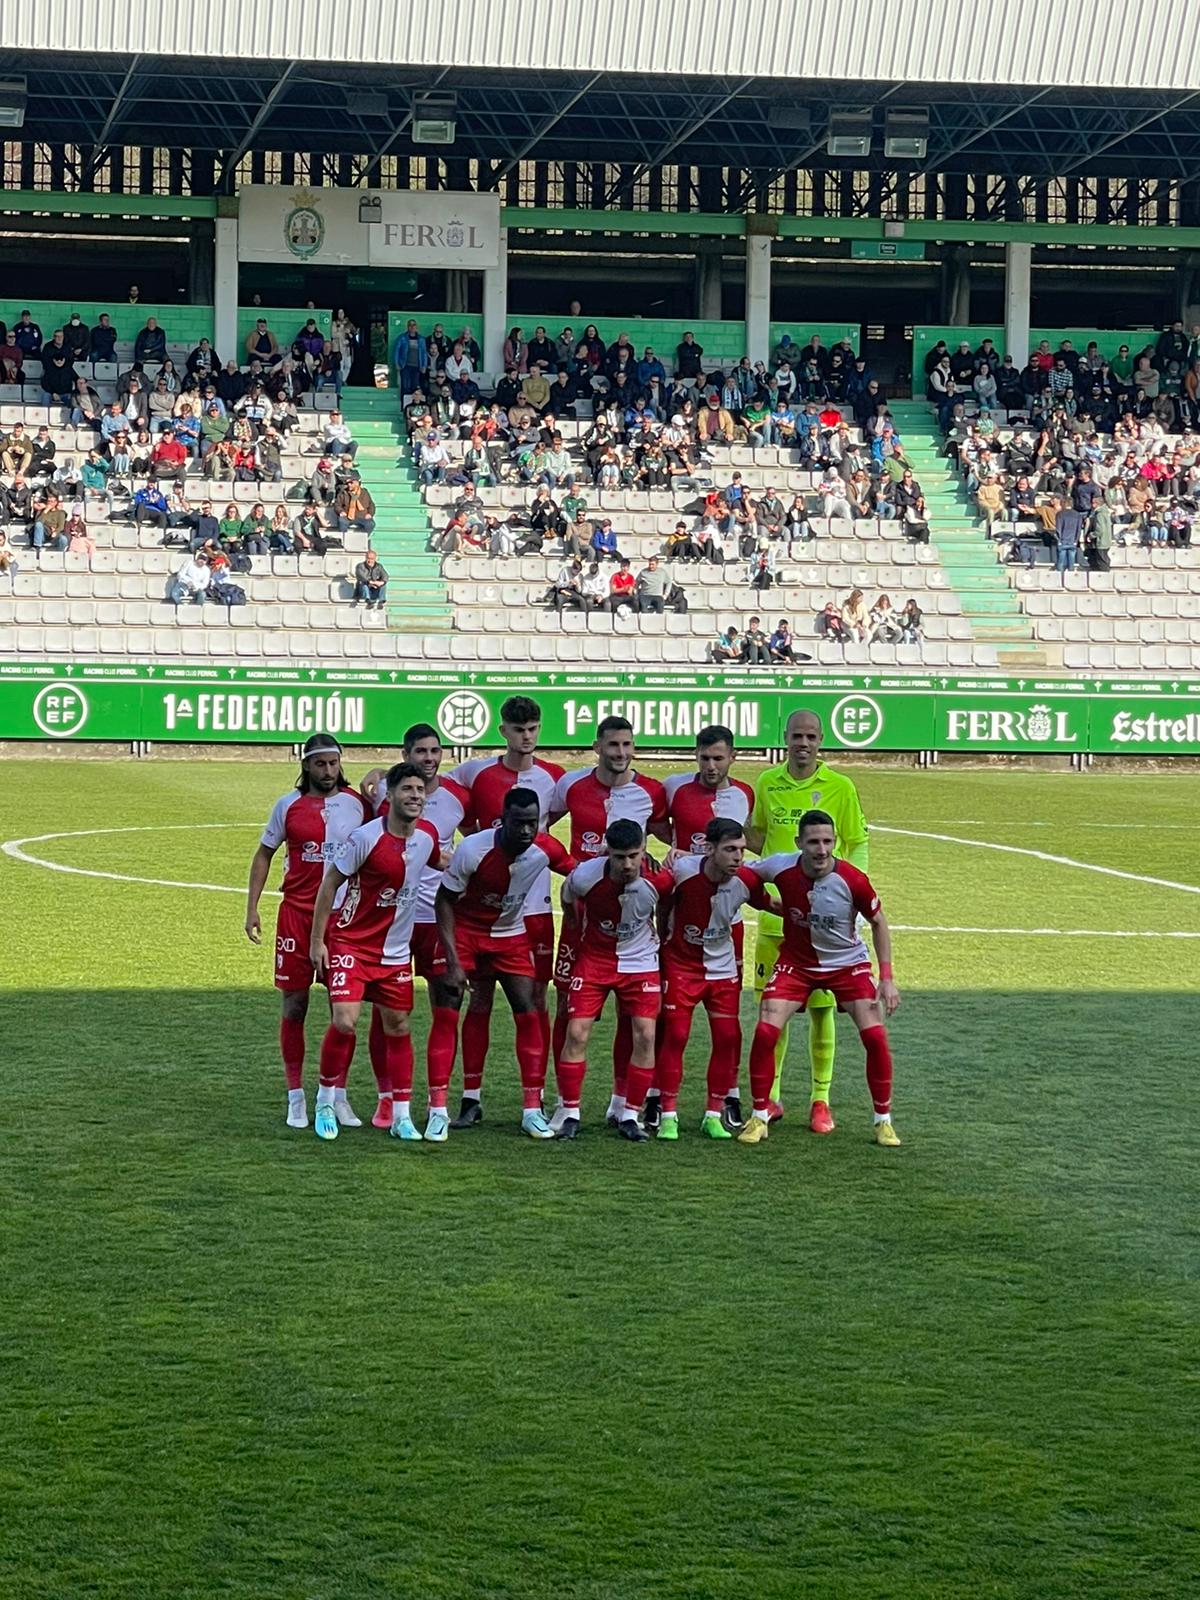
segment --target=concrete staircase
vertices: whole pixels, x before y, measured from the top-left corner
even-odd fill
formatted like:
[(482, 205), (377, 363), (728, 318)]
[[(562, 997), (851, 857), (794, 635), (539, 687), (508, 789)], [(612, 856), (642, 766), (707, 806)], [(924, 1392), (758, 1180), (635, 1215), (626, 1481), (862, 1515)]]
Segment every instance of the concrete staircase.
[(440, 574), (438, 557), (427, 548), (429, 530), (428, 519), (407, 445), (396, 390), (345, 388), (342, 395), (342, 410), (353, 435), (359, 442), (357, 461), (376, 505), (376, 528), (371, 541), (389, 575), (387, 616), (389, 628), (399, 631), (450, 631), (453, 617), (445, 583)]
[(975, 640), (995, 646), (1001, 668), (1027, 668), (1052, 665), (1047, 648), (1035, 641), (1032, 623), (1026, 616), (980, 520), (960, 480), (944, 454), (943, 442), (932, 407), (922, 400), (896, 400), (889, 406), (927, 501), (931, 538), (949, 582), (960, 597)]

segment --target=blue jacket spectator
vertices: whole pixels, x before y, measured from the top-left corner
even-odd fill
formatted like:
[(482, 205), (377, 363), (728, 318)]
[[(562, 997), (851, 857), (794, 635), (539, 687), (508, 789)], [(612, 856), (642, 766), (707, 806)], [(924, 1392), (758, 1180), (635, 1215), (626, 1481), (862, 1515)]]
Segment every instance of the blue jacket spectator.
[(31, 319), (29, 311), (25, 310), (12, 330), (12, 340), (23, 352), (26, 356), (38, 354), (42, 348), (43, 336), (39, 325)]
[(615, 560), (619, 558), (616, 534), (612, 527), (611, 519), (606, 519), (594, 529), (591, 541), (591, 549), (596, 556)]
[(653, 378), (657, 377), (662, 384), (666, 384), (666, 373), (664, 365), (658, 358), (654, 356), (652, 350), (647, 349), (643, 358), (638, 362), (636, 370), (639, 385), (645, 388)]

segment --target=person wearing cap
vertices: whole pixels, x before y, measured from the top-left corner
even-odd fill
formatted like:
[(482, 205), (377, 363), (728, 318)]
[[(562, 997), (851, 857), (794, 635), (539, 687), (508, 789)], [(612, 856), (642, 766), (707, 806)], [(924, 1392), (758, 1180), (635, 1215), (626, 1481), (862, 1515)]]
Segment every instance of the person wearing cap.
[(436, 483), (444, 483), (450, 458), (440, 435), (436, 430), (430, 430), (421, 443), (418, 465), (421, 482), (427, 486)]
[(337, 490), (334, 501), (334, 509), (338, 530), (343, 532), (352, 527), (370, 532), (374, 531), (375, 522), (374, 518), (375, 506), (371, 496), (356, 474), (352, 474)]
[(186, 475), (188, 455), (185, 446), (176, 439), (173, 422), (168, 422), (162, 429), (151, 453), (150, 475), (157, 483), (167, 478), (182, 484)]

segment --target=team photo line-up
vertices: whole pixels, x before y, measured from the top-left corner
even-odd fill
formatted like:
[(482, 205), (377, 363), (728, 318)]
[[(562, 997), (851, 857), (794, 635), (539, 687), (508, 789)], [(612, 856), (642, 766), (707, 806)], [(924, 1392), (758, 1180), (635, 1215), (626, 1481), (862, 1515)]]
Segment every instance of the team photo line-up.
[[(753, 788), (731, 775), (736, 743), (730, 728), (714, 725), (697, 734), (695, 769), (659, 781), (635, 771), (631, 724), (613, 715), (596, 727), (595, 765), (574, 772), (537, 755), (541, 711), (530, 697), (511, 696), (501, 708), (502, 753), (466, 761), (443, 776), (441, 737), (431, 724), (417, 723), (404, 734), (403, 761), (371, 770), (356, 790), (345, 776), (339, 742), (327, 733), (305, 744), (295, 788), (273, 806), (250, 867), (245, 934), (262, 943), (260, 904), (275, 855), (283, 846), (286, 859), (276, 928), (275, 985), (282, 992), (279, 1040), (287, 1088), (287, 1127), (310, 1126), (303, 1081), (307, 1011), (313, 982), (328, 989), (330, 1017), (320, 1050), (314, 1125), (318, 1138), (362, 1125), (347, 1097), (347, 1081), (363, 1002), (371, 1004), (369, 1051), (377, 1089), (373, 1125), (402, 1141), (445, 1143), (451, 1131), (478, 1127), (495, 989), (499, 985), (513, 1017), (523, 1105), (521, 1128), (536, 1140), (577, 1138), (590, 1035), (611, 993), (618, 1017), (612, 1046), (613, 1086), (604, 1121), (628, 1142), (679, 1139), (678, 1097), (695, 1010), (707, 1012), (711, 1041), (701, 1135), (756, 1144), (783, 1115), (781, 1085), (789, 1021), (806, 1010), (811, 1064), (810, 1131), (830, 1135), (836, 1128), (830, 1105), (837, 1009), (845, 1010), (860, 1032), (873, 1111), (872, 1140), (889, 1148), (900, 1144), (891, 1119), (892, 1060), (885, 1023), (900, 1003), (892, 974), (890, 929), (868, 875), (868, 830), (854, 782), (821, 759), (822, 719), (797, 708), (784, 728), (787, 761), (767, 769)], [(749, 1058), (751, 1112), (743, 1119), (740, 1086), (744, 906), (758, 913), (753, 987), (760, 998)], [(415, 975), (426, 979), (431, 1018), (426, 1050), (429, 1107), (423, 1131), (413, 1121), (414, 1049), (410, 1030)], [(462, 1104), (450, 1117), (450, 1086), (461, 1033)], [(556, 944), (552, 876), (561, 878), (561, 923)], [(545, 1078), (553, 1062), (558, 1102), (548, 1115)], [(878, 980), (860, 930), (869, 927), (878, 964)], [(569, 819), (569, 844), (549, 833), (558, 820)], [(660, 863), (647, 852), (652, 839), (668, 847)]]

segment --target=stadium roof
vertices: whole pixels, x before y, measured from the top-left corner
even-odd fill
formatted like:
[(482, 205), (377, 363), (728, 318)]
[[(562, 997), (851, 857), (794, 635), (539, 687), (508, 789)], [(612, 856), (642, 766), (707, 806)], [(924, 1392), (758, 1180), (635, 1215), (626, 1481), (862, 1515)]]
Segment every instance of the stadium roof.
[[(596, 6), (593, 0), (434, 0), (423, 6), (382, 6), (378, 0), (219, 0), (188, 6), (131, 7), (108, 0), (55, 0), (7, 18), (5, 76), (26, 73), (30, 98), (21, 139), (95, 149), (146, 144), (217, 152), (228, 184), (236, 158), (254, 149), (479, 158), (494, 163), (488, 182), (523, 160), (738, 167), (772, 177), (797, 166), (822, 166), (829, 113), (917, 108), (931, 114), (929, 150), (920, 170), (1044, 178), (1072, 173), (1185, 181), (1200, 178), (1200, 33), (1190, 6), (1164, 7), (1141, 0), (981, 0), (949, 10), (935, 0), (890, 0), (852, 27), (832, 22), (827, 3), (748, 0), (698, 15), (658, 0), (636, 7)], [(457, 137), (453, 147), (413, 146), (409, 124), (414, 92), (435, 87), (457, 95)], [(851, 163), (859, 169), (892, 170), (877, 137), (872, 159)]]

